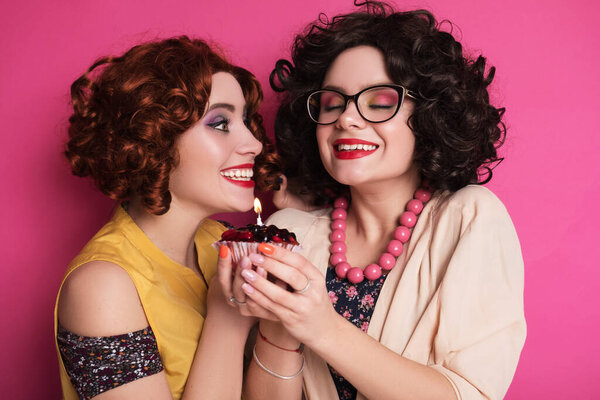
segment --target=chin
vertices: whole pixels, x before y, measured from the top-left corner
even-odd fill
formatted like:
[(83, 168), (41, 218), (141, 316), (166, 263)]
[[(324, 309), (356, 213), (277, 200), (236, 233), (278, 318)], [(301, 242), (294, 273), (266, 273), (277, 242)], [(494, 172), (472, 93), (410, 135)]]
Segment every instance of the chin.
[(334, 173), (329, 172), (332, 177), (338, 182), (344, 185), (353, 186), (358, 185), (370, 180), (369, 176), (368, 178), (362, 171), (351, 170), (353, 171), (338, 171)]
[(228, 212), (246, 212), (252, 209), (253, 209), (254, 196), (252, 195), (248, 200), (244, 199), (239, 199), (239, 198), (234, 201), (230, 203), (232, 210)]

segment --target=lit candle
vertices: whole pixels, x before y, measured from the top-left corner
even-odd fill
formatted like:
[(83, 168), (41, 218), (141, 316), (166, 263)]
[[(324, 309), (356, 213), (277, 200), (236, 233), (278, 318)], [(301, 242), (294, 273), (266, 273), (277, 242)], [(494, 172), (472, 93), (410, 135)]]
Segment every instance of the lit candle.
[(258, 198), (255, 198), (254, 201), (254, 210), (257, 214), (257, 225), (263, 225), (260, 215), (260, 214), (262, 211), (262, 209), (260, 201)]

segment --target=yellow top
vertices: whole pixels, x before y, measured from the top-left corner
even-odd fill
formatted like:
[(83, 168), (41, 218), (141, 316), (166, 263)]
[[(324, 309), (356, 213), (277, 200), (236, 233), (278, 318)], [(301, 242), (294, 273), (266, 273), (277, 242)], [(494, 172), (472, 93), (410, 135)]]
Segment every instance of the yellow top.
[[(158, 348), (172, 395), (174, 399), (179, 399), (182, 395), (195, 353), (206, 313), (206, 302), (207, 288), (203, 280), (190, 269), (172, 260), (158, 249), (134, 222), (122, 207), (118, 207), (113, 217), (87, 244), (69, 265), (62, 283), (79, 266), (92, 261), (107, 261), (120, 266), (128, 273), (136, 288), (147, 319), (154, 332)], [(220, 235), (226, 228), (216, 221), (207, 219), (202, 223), (195, 236), (195, 243), (198, 256), (198, 264), (206, 280), (210, 281), (216, 272), (217, 252), (210, 244), (220, 239)], [(78, 398), (67, 375), (56, 341), (58, 323), (57, 309), (55, 305), (55, 343), (57, 348), (63, 396), (67, 400)]]

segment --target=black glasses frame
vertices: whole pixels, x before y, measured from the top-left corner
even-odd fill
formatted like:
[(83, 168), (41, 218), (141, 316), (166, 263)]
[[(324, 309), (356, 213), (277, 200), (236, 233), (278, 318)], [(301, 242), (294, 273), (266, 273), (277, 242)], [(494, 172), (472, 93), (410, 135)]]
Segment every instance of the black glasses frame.
[[(335, 123), (338, 121), (339, 117), (334, 121), (326, 123), (321, 123), (314, 118), (310, 111), (311, 106), (310, 105), (311, 98), (316, 94), (328, 92), (333, 92), (338, 94), (343, 97), (345, 102), (344, 109), (340, 112), (340, 116), (346, 111), (349, 101), (352, 100), (355, 104), (359, 115), (366, 121), (372, 123), (380, 123), (388, 121), (394, 117), (402, 106), (405, 96), (415, 100), (418, 99), (417, 95), (413, 92), (400, 85), (390, 84), (383, 85), (377, 85), (365, 88), (353, 95), (347, 95), (335, 89), (319, 89), (309, 92), (307, 99), (307, 111), (309, 116), (312, 121), (320, 125), (330, 125)], [(361, 94), (367, 91), (378, 88), (390, 88), (394, 89), (398, 92), (400, 99), (396, 109), (392, 115), (387, 119), (379, 121), (374, 121), (370, 120), (363, 115), (358, 104), (358, 99)]]

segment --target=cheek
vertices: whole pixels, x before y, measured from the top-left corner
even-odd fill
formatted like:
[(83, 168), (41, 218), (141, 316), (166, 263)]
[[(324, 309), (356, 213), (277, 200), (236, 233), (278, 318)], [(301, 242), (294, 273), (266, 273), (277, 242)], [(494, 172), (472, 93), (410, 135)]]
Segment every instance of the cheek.
[(380, 127), (379, 134), (383, 139), (389, 156), (393, 158), (395, 164), (405, 167), (407, 164), (411, 164), (414, 156), (415, 140), (413, 132), (403, 120), (400, 120), (395, 123)]
[(194, 185), (199, 183), (211, 175), (215, 175), (225, 162), (227, 149), (225, 143), (221, 143), (217, 140), (200, 140), (202, 137), (196, 137), (191, 140), (182, 141), (179, 147), (179, 163), (177, 167), (178, 178), (185, 183)]

